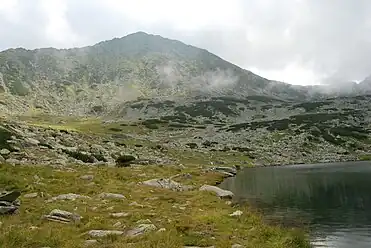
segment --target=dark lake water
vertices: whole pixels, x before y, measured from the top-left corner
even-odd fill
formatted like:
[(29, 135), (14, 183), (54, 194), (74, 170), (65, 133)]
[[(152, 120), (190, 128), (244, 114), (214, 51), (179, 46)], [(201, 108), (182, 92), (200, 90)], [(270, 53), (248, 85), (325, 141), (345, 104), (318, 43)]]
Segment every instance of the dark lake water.
[(298, 165), (275, 167), (248, 168), (240, 172), (236, 177), (227, 179), (220, 186), (235, 193), (235, 200), (242, 202), (246, 201), (264, 213), (266, 219), (283, 223), (288, 223), (309, 228), (311, 240), (314, 247), (359, 248), (371, 248), (371, 162), (349, 162), (345, 163), (318, 164), (308, 165)]

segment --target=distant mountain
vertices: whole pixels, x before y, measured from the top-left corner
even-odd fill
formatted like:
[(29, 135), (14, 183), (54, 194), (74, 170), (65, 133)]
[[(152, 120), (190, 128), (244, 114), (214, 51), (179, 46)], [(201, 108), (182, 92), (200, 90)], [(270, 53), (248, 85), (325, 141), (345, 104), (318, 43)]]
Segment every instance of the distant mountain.
[(222, 59), (206, 50), (185, 44), (179, 41), (164, 38), (160, 36), (139, 32), (120, 38), (101, 42), (93, 46), (69, 49), (60, 49), (48, 48), (32, 50), (28, 50), (21, 48), (7, 50), (0, 53), (0, 91), (16, 97), (23, 96), (22, 100), (26, 100), (33, 106), (46, 109), (64, 108), (70, 111), (74, 109), (84, 112), (93, 106), (115, 104), (127, 100), (133, 100), (139, 97), (191, 97), (200, 95), (205, 96), (227, 96), (242, 97), (254, 95), (260, 95), (274, 97), (287, 100), (302, 100), (311, 97), (307, 87), (294, 86), (280, 82), (269, 80), (254, 74)]

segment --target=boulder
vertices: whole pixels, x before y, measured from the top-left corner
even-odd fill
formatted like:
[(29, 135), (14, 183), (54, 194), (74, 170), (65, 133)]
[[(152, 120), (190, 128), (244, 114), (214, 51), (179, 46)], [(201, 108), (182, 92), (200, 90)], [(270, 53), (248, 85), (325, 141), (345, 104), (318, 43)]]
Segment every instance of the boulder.
[(142, 184), (153, 187), (168, 189), (175, 191), (185, 191), (191, 189), (191, 187), (189, 186), (184, 186), (179, 183), (176, 182), (171, 180), (172, 179), (153, 179), (149, 180), (142, 182)]
[(73, 213), (66, 211), (57, 209), (53, 209), (48, 215), (44, 215), (43, 218), (44, 219), (48, 219), (46, 220), (63, 223), (77, 222), (81, 220), (81, 216), (75, 213)]
[(198, 190), (202, 191), (206, 191), (213, 192), (218, 196), (221, 198), (232, 198), (234, 196), (233, 192), (226, 190), (220, 189), (219, 187), (215, 186), (208, 185), (204, 185)]

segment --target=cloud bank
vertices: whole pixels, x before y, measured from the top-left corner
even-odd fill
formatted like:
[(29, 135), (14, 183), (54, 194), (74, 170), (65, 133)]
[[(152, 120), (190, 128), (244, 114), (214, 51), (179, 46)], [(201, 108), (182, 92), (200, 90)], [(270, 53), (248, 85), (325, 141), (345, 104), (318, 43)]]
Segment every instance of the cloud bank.
[(35, 48), (42, 47), (72, 47), (90, 45), (100, 41), (120, 37), (139, 30), (179, 40), (208, 50), (235, 64), (271, 79), (284, 81), (294, 84), (314, 84), (323, 83), (336, 84), (356, 80), (362, 80), (371, 74), (371, 1), (365, 0), (247, 0), (211, 1), (181, 0), (177, 1), (163, 0), (154, 1), (146, 0), (131, 1), (127, 0), (32, 0), (0, 0), (0, 50), (15, 47)]

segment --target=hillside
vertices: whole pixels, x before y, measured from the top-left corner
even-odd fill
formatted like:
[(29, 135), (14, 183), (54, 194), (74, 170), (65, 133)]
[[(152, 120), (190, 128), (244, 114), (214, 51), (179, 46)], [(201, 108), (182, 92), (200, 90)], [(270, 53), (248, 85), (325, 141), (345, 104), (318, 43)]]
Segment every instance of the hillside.
[[(0, 51), (0, 188), (13, 191), (0, 195), (0, 231), (5, 234), (0, 238), (0, 247), (97, 247), (296, 247), (310, 247), (302, 231), (272, 226), (249, 206), (243, 207), (233, 202), (233, 193), (214, 187), (225, 178), (233, 176), (243, 167), (371, 159), (371, 112), (370, 77), (358, 84), (348, 83), (347, 87), (295, 86), (263, 78), (228, 62), (209, 52), (177, 41), (140, 32), (82, 48), (64, 49), (48, 48), (33, 50), (19, 48)], [(13, 197), (20, 196), (22, 204)]]
[(89, 114), (96, 105), (108, 109), (124, 101), (134, 100), (140, 97), (190, 97), (200, 95), (207, 96), (225, 96), (244, 97), (250, 95), (261, 95), (294, 100), (305, 99), (309, 96), (306, 88), (268, 80), (236, 66), (205, 50), (190, 46), (178, 41), (167, 39), (160, 36), (139, 32), (124, 37), (102, 42), (92, 46), (80, 48), (58, 50), (53, 48), (30, 50), (20, 48), (7, 50), (0, 53), (0, 89), (4, 103), (9, 104), (8, 108), (14, 110), (12, 103), (17, 100), (16, 106), (30, 106), (43, 111), (64, 113), (69, 112), (76, 114)]

